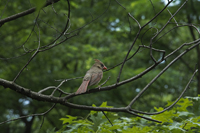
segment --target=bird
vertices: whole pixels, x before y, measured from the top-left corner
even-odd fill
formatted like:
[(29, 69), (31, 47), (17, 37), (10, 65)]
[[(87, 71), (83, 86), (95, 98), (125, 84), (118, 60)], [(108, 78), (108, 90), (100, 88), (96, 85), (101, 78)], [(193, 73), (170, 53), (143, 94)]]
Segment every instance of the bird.
[(98, 59), (94, 59), (95, 61), (95, 62), (91, 68), (87, 71), (83, 79), (83, 81), (79, 88), (78, 89), (75, 93), (76, 95), (79, 94), (83, 93), (87, 91), (87, 87), (90, 86), (98, 84), (101, 80), (103, 76), (103, 70), (108, 68), (99, 60)]

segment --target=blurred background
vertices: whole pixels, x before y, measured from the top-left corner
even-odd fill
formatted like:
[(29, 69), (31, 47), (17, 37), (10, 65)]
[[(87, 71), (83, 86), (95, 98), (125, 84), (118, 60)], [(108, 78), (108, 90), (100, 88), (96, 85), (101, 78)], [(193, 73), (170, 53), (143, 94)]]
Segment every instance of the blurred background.
[[(65, 36), (61, 37), (57, 42), (62, 41), (65, 37), (69, 37), (69, 39), (54, 48), (39, 53), (30, 63), (25, 69), (16, 81), (17, 84), (37, 92), (49, 86), (57, 86), (60, 82), (54, 80), (67, 79), (84, 76), (86, 72), (94, 62), (94, 59), (99, 59), (109, 68), (114, 66), (123, 61), (139, 29), (138, 24), (128, 16), (128, 12), (143, 26), (165, 7), (168, 1), (158, 0), (147, 0), (121, 1), (93, 0), (83, 1), (74, 0), (70, 2), (70, 25)], [(62, 0), (55, 3), (42, 9), (37, 20), (38, 26), (35, 25), (37, 14), (36, 12), (6, 23), (0, 27), (0, 56), (1, 60), (0, 67), (0, 78), (12, 81), (18, 73), (31, 57), (34, 52), (26, 53), (26, 51), (38, 48), (38, 37), (40, 37), (41, 46), (47, 45), (60, 35), (66, 25), (68, 12), (68, 5), (66, 0)], [(169, 101), (175, 100), (184, 89), (199, 62), (199, 47), (196, 47), (171, 66), (158, 80), (152, 84), (149, 88), (137, 101), (132, 108), (143, 111), (151, 112), (154, 107), (163, 107)], [(172, 56), (145, 75), (143, 77), (112, 90), (78, 96), (69, 101), (73, 103), (90, 106), (94, 103), (97, 107), (103, 102), (107, 101), (108, 105), (116, 107), (122, 107), (127, 106), (132, 99), (171, 61), (189, 46), (185, 46), (184, 49), (179, 50)], [(19, 94), (8, 88), (4, 88), (0, 85), (0, 122), (26, 115), (41, 113), (49, 109), (54, 104), (41, 101), (37, 101)], [(166, 55), (176, 49), (184, 43), (193, 41), (199, 37), (196, 30), (188, 25), (176, 28), (169, 32), (168, 31), (177, 25), (173, 19), (158, 37), (153, 40), (153, 47), (159, 49), (166, 50)], [(142, 48), (135, 56), (125, 63), (121, 76), (120, 81), (128, 79), (135, 76), (154, 64), (150, 56), (149, 49)], [(68, 115), (85, 117), (90, 111), (74, 109), (57, 104), (55, 108), (45, 116), (41, 131), (45, 132), (48, 129), (53, 128), (60, 129), (63, 123), (59, 119)], [(164, 26), (171, 16), (169, 12), (165, 10), (154, 20), (143, 29), (133, 48), (130, 53), (129, 58), (138, 49), (139, 45), (144, 45), (149, 46), (150, 40), (155, 34), (159, 30)], [(9, 133), (23, 133), (36, 132), (38, 127), (42, 122), (42, 117), (38, 116), (23, 119), (0, 125), (1, 131)], [(190, 0), (182, 8), (175, 17), (176, 21), (181, 25), (191, 23), (199, 28), (200, 20), (198, 7), (200, 7), (200, 0)], [(34, 7), (37, 1), (8, 0), (6, 1), (0, 1), (0, 20)], [(101, 82), (102, 84), (110, 75), (111, 77), (104, 86), (115, 84), (121, 66), (119, 66), (109, 71), (104, 72), (104, 77)], [(76, 79), (64, 83), (61, 87), (63, 91), (71, 93), (75, 92), (81, 84), (82, 79)], [(196, 75), (188, 90), (183, 96), (196, 96), (200, 92), (199, 81), (199, 75)], [(173, 15), (185, 0), (176, 0), (167, 7)], [(159, 52), (154, 52), (153, 54), (156, 60), (160, 60), (163, 55)], [(128, 114), (122, 113), (118, 113), (123, 116), (129, 116)], [(52, 90), (48, 90), (45, 94), (51, 94)], [(77, 36), (70, 38), (73, 34)], [(95, 88), (94, 86), (89, 88)]]

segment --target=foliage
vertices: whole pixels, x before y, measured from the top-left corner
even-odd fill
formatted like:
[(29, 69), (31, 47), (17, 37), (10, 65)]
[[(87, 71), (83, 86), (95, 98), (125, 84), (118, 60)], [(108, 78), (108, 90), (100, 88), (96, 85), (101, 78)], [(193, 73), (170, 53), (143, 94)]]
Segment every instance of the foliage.
[[(138, 22), (142, 25), (146, 24), (149, 20), (165, 6), (163, 0), (157, 0), (149, 1), (145, 0), (125, 1), (119, 1), (126, 10), (115, 1), (111, 1), (103, 0), (99, 1), (93, 0), (89, 1), (71, 0), (71, 15), (69, 32), (76, 31), (77, 36), (68, 40), (54, 48), (44, 52), (39, 53), (22, 73), (16, 82), (18, 84), (36, 92), (48, 86), (55, 86), (59, 83), (54, 80), (61, 79), (65, 79), (83, 76), (93, 63), (93, 59), (97, 58), (103, 61), (105, 65), (109, 68), (123, 61), (132, 42), (135, 37), (139, 27), (135, 21), (127, 17), (127, 13), (131, 13)], [(13, 79), (30, 58), (33, 54), (33, 51), (24, 55), (25, 51), (37, 48), (39, 31), (42, 46), (46, 45), (54, 40), (64, 28), (67, 20), (68, 8), (67, 2), (63, 0), (46, 7), (41, 10), (38, 19), (38, 28), (35, 24), (37, 14), (45, 1), (37, 0), (25, 1), (21, 0), (15, 1), (0, 1), (1, 20), (36, 6), (36, 12), (22, 17), (7, 23), (1, 26), (0, 41), (0, 58), (2, 59), (0, 65), (0, 78), (13, 81)], [(56, 130), (61, 127), (61, 121), (55, 121), (67, 114), (67, 118), (61, 120), (72, 124), (64, 124), (62, 131), (83, 131), (82, 128), (92, 132), (94, 131), (103, 132), (103, 130), (117, 131), (118, 126), (121, 133), (124, 128), (131, 131), (134, 127), (136, 131), (141, 129), (148, 131), (151, 126), (157, 129), (162, 127), (169, 128), (169, 123), (173, 124), (174, 120), (171, 117), (183, 116), (185, 109), (190, 105), (186, 104), (186, 106), (180, 105), (181, 108), (176, 107), (179, 112), (173, 109), (164, 113), (169, 119), (161, 114), (159, 119), (167, 123), (157, 124), (137, 118), (120, 117), (117, 113), (106, 112), (114, 125), (112, 128), (102, 112), (92, 112), (84, 119), (71, 116), (85, 116), (89, 111), (77, 110), (59, 105), (45, 116), (44, 120), (39, 116), (11, 122), (0, 126), (2, 132), (13, 132), (20, 133), (24, 131), (27, 125), (31, 125), (30, 130), (37, 133), (38, 127), (42, 124), (41, 132)], [(173, 100), (178, 96), (185, 86), (188, 81), (196, 63), (199, 58), (197, 50), (193, 50), (191, 53), (185, 56), (164, 73), (134, 105), (135, 109), (148, 111), (154, 108), (156, 110), (163, 110), (160, 107)], [(86, 105), (99, 105), (104, 101), (108, 101), (109, 105), (117, 107), (124, 106), (157, 74), (175, 57), (171, 57), (153, 70), (139, 79), (109, 91), (76, 97), (70, 100), (70, 102)], [(7, 88), (0, 87), (0, 104), (1, 122), (29, 114), (42, 113), (49, 109), (52, 105), (49, 103), (34, 100), (19, 94)], [(173, 19), (163, 32), (167, 34), (161, 38), (156, 38), (154, 48), (165, 49), (167, 54), (177, 47), (182, 43), (193, 40), (189, 27), (182, 27), (172, 30), (172, 32), (167, 33), (170, 29), (176, 25)], [(126, 63), (122, 72), (121, 81), (127, 79), (140, 73), (154, 63), (149, 57), (149, 50), (144, 48), (133, 58)], [(131, 51), (130, 56), (134, 53), (139, 45), (149, 45), (149, 40), (153, 37), (156, 32), (156, 28), (160, 29), (168, 20), (171, 15), (166, 9), (159, 17), (142, 30), (136, 44)], [(197, 10), (199, 6), (199, 1), (194, 0), (190, 0), (175, 17), (177, 22), (198, 24), (200, 10)], [(62, 90), (70, 93), (75, 91), (81, 83), (82, 79), (76, 79), (78, 80), (68, 81), (60, 87)], [(120, 66), (116, 68), (104, 73), (104, 80), (109, 76), (111, 76), (106, 85), (114, 84), (118, 75)], [(196, 96), (197, 82), (192, 82), (189, 90), (185, 93), (189, 96)], [(179, 8), (183, 0), (168, 7), (172, 14)], [(191, 108), (194, 114), (190, 116), (199, 115), (199, 107), (196, 100)], [(161, 55), (155, 52), (155, 56), (159, 59)], [(52, 92), (47, 90), (46, 95)], [(152, 25), (155, 28), (149, 30)], [(83, 26), (80, 31), (76, 30)], [(196, 31), (193, 35), (197, 37)], [(180, 54), (181, 50), (175, 53)], [(51, 127), (55, 127), (54, 129), (50, 130)], [(188, 123), (190, 122), (187, 117)], [(98, 17), (98, 19), (92, 20)]]
[[(117, 113), (109, 112), (105, 112), (107, 116), (110, 120), (112, 122), (113, 126), (111, 125), (103, 114), (102, 112), (91, 111), (86, 118), (72, 117), (74, 116), (67, 115), (67, 118), (62, 118), (59, 120), (63, 121), (63, 127), (58, 131), (55, 132), (58, 133), (74, 133), (76, 132), (81, 133), (85, 132), (108, 133), (116, 132), (121, 133), (119, 132), (126, 133), (145, 133), (149, 132), (154, 133), (166, 132), (171, 133), (185, 133), (183, 132), (191, 133), (198, 132), (200, 129), (200, 121), (199, 111), (193, 111), (195, 110), (199, 110), (200, 106), (200, 96), (198, 97), (191, 97), (181, 98), (177, 104), (170, 110), (166, 111), (163, 113), (157, 115), (147, 116), (157, 120), (162, 121), (162, 123), (158, 123), (152, 122), (142, 119), (138, 117), (120, 117)], [(101, 106), (99, 107), (110, 107), (112, 106), (107, 106), (107, 102), (103, 102)], [(155, 111), (159, 112), (163, 110), (163, 108), (162, 107), (158, 108), (155, 107)], [(171, 102), (170, 101), (167, 105), (167, 106), (171, 104)]]

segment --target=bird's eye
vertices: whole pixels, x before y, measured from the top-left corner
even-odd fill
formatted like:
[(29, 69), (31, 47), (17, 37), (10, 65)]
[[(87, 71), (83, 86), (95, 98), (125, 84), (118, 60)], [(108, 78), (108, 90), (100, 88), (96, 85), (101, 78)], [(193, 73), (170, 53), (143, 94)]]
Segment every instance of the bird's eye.
[(102, 63), (101, 65), (102, 69), (104, 66)]

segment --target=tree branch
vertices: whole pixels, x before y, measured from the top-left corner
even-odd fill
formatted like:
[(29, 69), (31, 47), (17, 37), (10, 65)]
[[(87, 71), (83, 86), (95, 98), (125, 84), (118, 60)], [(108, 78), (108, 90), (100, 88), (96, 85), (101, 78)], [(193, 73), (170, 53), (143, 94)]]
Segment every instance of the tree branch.
[[(37, 7), (33, 7), (33, 8), (27, 10), (16, 14), (8, 17), (4, 19), (1, 19), (0, 22), (0, 28), (4, 23), (9, 22), (15, 20), (22, 17), (30, 14), (34, 12), (35, 12), (36, 8)], [(44, 6), (44, 7), (48, 6), (52, 4), (53, 3), (51, 2), (56, 3), (61, 0), (50, 0), (47, 2), (46, 3)]]

